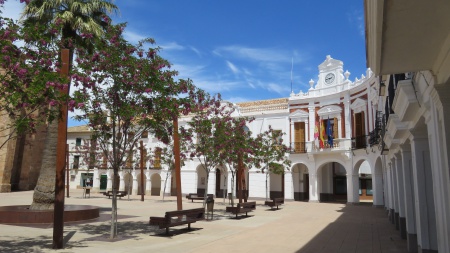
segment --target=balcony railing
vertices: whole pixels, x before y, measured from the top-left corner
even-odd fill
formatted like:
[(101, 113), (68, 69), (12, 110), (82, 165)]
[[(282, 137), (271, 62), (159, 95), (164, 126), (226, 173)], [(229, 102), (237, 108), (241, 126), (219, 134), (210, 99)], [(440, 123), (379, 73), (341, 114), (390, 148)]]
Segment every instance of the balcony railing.
[(292, 142), (290, 146), (291, 153), (306, 153), (307, 151), (306, 146), (306, 142)]
[(365, 149), (368, 145), (368, 135), (364, 135), (362, 136), (353, 137), (352, 139), (352, 149)]
[(293, 154), (297, 154), (313, 152), (313, 153), (317, 152), (330, 151), (347, 150), (348, 151), (350, 147), (350, 139), (334, 139), (332, 145), (330, 145), (325, 139), (325, 143), (321, 148), (320, 143), (318, 140), (305, 142), (292, 142), (290, 148), (291, 146), (291, 150), (290, 153)]

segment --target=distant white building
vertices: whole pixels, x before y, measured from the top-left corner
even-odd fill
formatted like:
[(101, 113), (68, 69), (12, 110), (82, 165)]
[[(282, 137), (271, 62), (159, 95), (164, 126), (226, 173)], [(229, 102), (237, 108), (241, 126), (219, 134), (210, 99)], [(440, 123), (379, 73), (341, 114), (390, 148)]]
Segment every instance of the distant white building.
[[(324, 62), (318, 66), (319, 73), (317, 84), (310, 80), (310, 89), (305, 92), (293, 93), (288, 97), (276, 99), (237, 103), (235, 115), (250, 116), (256, 119), (247, 126), (255, 136), (259, 133), (268, 130), (269, 126), (286, 134), (283, 138), (284, 144), (292, 148), (289, 157), (293, 166), (282, 175), (273, 174), (269, 175), (263, 174), (255, 168), (246, 168), (246, 189), (250, 198), (280, 197), (300, 201), (344, 201), (357, 204), (361, 199), (373, 199), (374, 205), (383, 206), (383, 194), (382, 163), (379, 146), (380, 136), (383, 124), (382, 115), (383, 106), (379, 102), (378, 80), (370, 70), (352, 82), (349, 78), (350, 73), (344, 71), (342, 62), (327, 56)], [(126, 190), (134, 194), (139, 194), (143, 188), (148, 195), (175, 194), (174, 178), (164, 165), (152, 168), (148, 162), (145, 172), (145, 186), (140, 186), (140, 170), (120, 170), (119, 190)], [(94, 190), (110, 190), (112, 185), (112, 171), (98, 168), (88, 171), (86, 167), (82, 167), (76, 152), (70, 155), (71, 187), (83, 187), (87, 178), (91, 178)], [(182, 185), (182, 193), (205, 193), (206, 175), (199, 162), (187, 160), (181, 169)], [(217, 168), (209, 177), (208, 193), (223, 198), (231, 189), (231, 174), (222, 168)], [(68, 135), (69, 150), (73, 151), (83, 139), (89, 139), (89, 130), (85, 126), (69, 128)], [(329, 124), (334, 143), (328, 143), (326, 135), (322, 144), (315, 130), (324, 132)], [(144, 140), (151, 152), (155, 152), (162, 144), (150, 136)], [(178, 125), (183, 126), (189, 121), (189, 117), (181, 117)], [(269, 182), (266, 193), (266, 176)]]

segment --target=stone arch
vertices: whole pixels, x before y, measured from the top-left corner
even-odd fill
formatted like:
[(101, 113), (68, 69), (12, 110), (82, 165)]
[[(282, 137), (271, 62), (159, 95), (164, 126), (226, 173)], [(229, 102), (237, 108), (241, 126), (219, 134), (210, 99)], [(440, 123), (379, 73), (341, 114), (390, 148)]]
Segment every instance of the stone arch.
[(309, 169), (306, 164), (302, 163), (295, 163), (291, 168), (292, 176), (292, 180), (294, 196), (294, 200), (299, 201), (305, 201), (309, 200), (309, 190), (310, 186), (309, 181)]
[(218, 199), (218, 197), (222, 197), (225, 198), (227, 193), (227, 172), (226, 168), (220, 167), (215, 169), (215, 195)]
[(360, 159), (353, 165), (353, 170), (352, 177), (357, 175), (357, 179), (355, 179), (353, 183), (355, 187), (353, 187), (353, 202), (359, 202), (360, 200), (369, 201), (373, 201), (373, 192), (372, 181), (373, 169), (367, 159)]
[(131, 173), (127, 172), (123, 174), (124, 180), (124, 190), (128, 192), (128, 194), (131, 194), (133, 189), (133, 175)]
[(203, 165), (199, 165), (196, 169), (197, 175), (197, 194), (201, 195), (205, 194), (206, 184), (208, 183), (207, 180), (207, 173)]
[(335, 160), (331, 160), (327, 162), (322, 162), (317, 168), (317, 192), (318, 200), (322, 202), (337, 201), (342, 201), (346, 200), (348, 196), (347, 189), (347, 169), (343, 164)]
[(161, 188), (161, 177), (158, 173), (154, 173), (150, 178), (151, 178), (151, 196), (160, 196)]

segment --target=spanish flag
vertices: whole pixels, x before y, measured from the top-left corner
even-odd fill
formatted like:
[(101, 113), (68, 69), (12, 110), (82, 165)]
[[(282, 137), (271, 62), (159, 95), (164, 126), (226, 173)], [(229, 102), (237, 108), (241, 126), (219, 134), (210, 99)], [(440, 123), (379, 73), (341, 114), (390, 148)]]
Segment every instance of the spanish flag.
[(324, 139), (325, 133), (325, 129), (323, 121), (321, 121), (320, 130), (320, 148), (324, 148), (324, 143), (325, 143)]

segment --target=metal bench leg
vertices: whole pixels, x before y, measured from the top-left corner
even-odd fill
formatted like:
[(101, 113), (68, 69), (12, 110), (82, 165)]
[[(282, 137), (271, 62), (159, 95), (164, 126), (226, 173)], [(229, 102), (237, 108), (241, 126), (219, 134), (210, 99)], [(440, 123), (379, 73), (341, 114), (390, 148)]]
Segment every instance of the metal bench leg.
[(169, 235), (169, 227), (166, 227), (166, 235)]
[(188, 230), (191, 230), (191, 223), (188, 223)]

